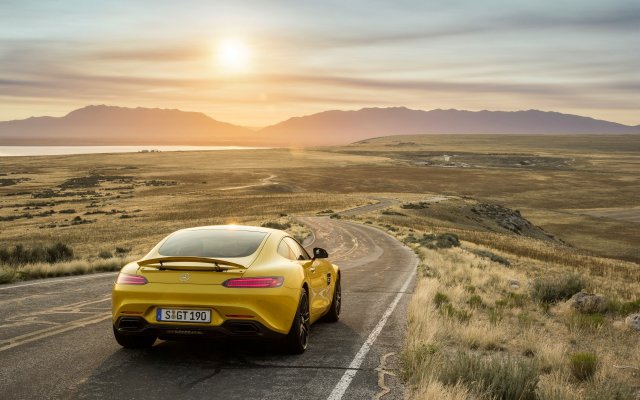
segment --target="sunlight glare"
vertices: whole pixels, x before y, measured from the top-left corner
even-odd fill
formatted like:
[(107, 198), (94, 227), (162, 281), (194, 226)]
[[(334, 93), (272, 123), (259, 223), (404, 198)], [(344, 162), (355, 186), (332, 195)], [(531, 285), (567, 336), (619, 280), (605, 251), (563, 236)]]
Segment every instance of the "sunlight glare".
[(222, 70), (229, 72), (247, 72), (249, 68), (249, 64), (251, 56), (251, 51), (244, 41), (234, 38), (225, 38), (218, 43), (217, 52), (217, 61)]

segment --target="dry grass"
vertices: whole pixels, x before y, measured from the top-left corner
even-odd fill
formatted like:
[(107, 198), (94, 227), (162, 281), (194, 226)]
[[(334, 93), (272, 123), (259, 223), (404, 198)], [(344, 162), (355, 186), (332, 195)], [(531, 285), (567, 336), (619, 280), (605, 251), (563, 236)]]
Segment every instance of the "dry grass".
[[(375, 193), (419, 202), (429, 193), (454, 197), (468, 196), (520, 209), (535, 223), (575, 246), (610, 257), (640, 260), (637, 244), (640, 239), (636, 223), (613, 219), (595, 218), (582, 212), (605, 207), (627, 209), (636, 205), (634, 200), (640, 196), (637, 171), (640, 162), (636, 152), (638, 138), (634, 136), (587, 136), (555, 137), (495, 136), (445, 136), (374, 139), (371, 144), (319, 150), (271, 150), (94, 155), (0, 158), (0, 169), (12, 179), (26, 179), (15, 185), (0, 188), (0, 246), (29, 241), (49, 243), (59, 237), (83, 256), (93, 255), (102, 250), (95, 244), (108, 243), (118, 247), (131, 242), (134, 251), (142, 252), (166, 233), (179, 228), (201, 224), (260, 221), (277, 218), (279, 214), (314, 213), (326, 209), (339, 210), (366, 203)], [(500, 167), (446, 168), (426, 167), (388, 157), (393, 152), (430, 151), (473, 153), (485, 158), (497, 153), (556, 157), (572, 160), (569, 168), (560, 169)], [(425, 210), (395, 210), (408, 216), (386, 216), (393, 226), (397, 220), (406, 219), (405, 224), (440, 226), (444, 230), (473, 228), (459, 234), (462, 239), (480, 244), (488, 240), (498, 244), (503, 236), (487, 234), (486, 227), (474, 225), (446, 201)], [(532, 258), (554, 257), (554, 247), (509, 242), (505, 252), (529, 252)], [(562, 265), (582, 266), (584, 262), (607, 273), (608, 265), (601, 265), (596, 257), (558, 260)], [(126, 177), (122, 180), (101, 181), (97, 186), (70, 187), (95, 174)], [(31, 219), (1, 220), (30, 213)], [(405, 148), (396, 144), (407, 140), (417, 143)], [(39, 197), (49, 191), (65, 197)], [(76, 216), (88, 223), (72, 225)], [(116, 214), (85, 214), (92, 211), (112, 212)], [(368, 154), (351, 154), (354, 149)]]
[[(542, 307), (529, 293), (530, 273), (522, 263), (516, 262), (510, 268), (481, 258), (461, 248), (434, 250), (418, 247), (423, 264), (409, 311), (408, 332), (403, 356), (405, 377), (411, 385), (411, 398), (425, 398), (425, 393), (437, 393), (440, 398), (490, 398), (494, 396), (506, 399), (526, 398), (547, 399), (590, 399), (604, 396), (603, 385), (618, 392), (619, 397), (603, 397), (629, 399), (638, 381), (635, 370), (626, 370), (615, 367), (621, 365), (640, 365), (640, 353), (637, 349), (638, 334), (618, 325), (620, 318), (613, 315), (602, 316), (604, 323), (598, 327), (586, 323), (577, 330), (570, 322), (577, 314), (562, 304), (549, 308)], [(586, 378), (579, 380), (575, 376), (583, 371), (581, 351), (597, 355), (597, 365), (580, 376)], [(489, 370), (484, 374), (455, 366), (457, 357), (470, 357), (475, 370)], [(631, 295), (640, 297), (640, 289), (636, 286)], [(497, 376), (503, 376), (501, 385), (492, 380)], [(535, 389), (527, 388), (527, 382), (535, 382)], [(513, 281), (518, 281), (519, 287), (510, 286)], [(461, 314), (469, 315), (469, 318), (457, 318)], [(478, 385), (478, 379), (486, 383)], [(468, 301), (474, 296), (476, 301)]]
[(99, 259), (89, 260), (81, 259), (57, 263), (36, 263), (17, 266), (12, 266), (0, 265), (0, 283), (5, 283), (23, 280), (37, 279), (64, 276), (88, 274), (102, 272), (118, 271), (125, 264), (139, 258), (132, 256), (124, 258), (116, 257), (105, 259)]
[(415, 398), (424, 399), (453, 400), (471, 400), (475, 398), (464, 385), (447, 386), (435, 379), (430, 379), (425, 382), (421, 382), (416, 389)]
[[(30, 179), (16, 185), (0, 188), (0, 217), (12, 217), (29, 213), (30, 217), (0, 221), (1, 230), (0, 247), (10, 247), (17, 243), (37, 243), (48, 244), (59, 240), (73, 247), (78, 257), (85, 258), (92, 257), (103, 251), (114, 251), (115, 247), (131, 247), (133, 253), (144, 253), (159, 240), (172, 231), (191, 226), (233, 223), (256, 224), (276, 219), (282, 214), (311, 214), (329, 208), (340, 210), (359, 204), (362, 200), (359, 196), (344, 195), (333, 196), (322, 193), (324, 185), (308, 191), (306, 181), (294, 182), (280, 177), (290, 169), (302, 169), (306, 164), (356, 165), (363, 162), (364, 157), (308, 151), (267, 150), (261, 151), (130, 154), (46, 157), (47, 169), (42, 169), (43, 157), (0, 158), (0, 169), (11, 176)], [(97, 175), (122, 178), (96, 182), (85, 178)], [(60, 188), (71, 181), (81, 186)], [(261, 185), (264, 179), (274, 175), (269, 184)], [(219, 190), (239, 186), (248, 187), (232, 190)], [(279, 170), (286, 164), (285, 171)]]

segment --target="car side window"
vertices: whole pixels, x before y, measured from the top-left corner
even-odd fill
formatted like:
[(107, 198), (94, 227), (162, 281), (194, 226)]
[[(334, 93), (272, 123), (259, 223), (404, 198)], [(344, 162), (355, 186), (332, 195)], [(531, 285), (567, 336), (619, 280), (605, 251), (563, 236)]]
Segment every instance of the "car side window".
[(289, 237), (287, 237), (283, 240), (285, 240), (293, 252), (296, 260), (310, 260), (311, 258), (303, 247), (295, 240)]
[(284, 241), (286, 240), (281, 240), (277, 250), (278, 254), (288, 259), (295, 260), (297, 259), (297, 257), (286, 242)]

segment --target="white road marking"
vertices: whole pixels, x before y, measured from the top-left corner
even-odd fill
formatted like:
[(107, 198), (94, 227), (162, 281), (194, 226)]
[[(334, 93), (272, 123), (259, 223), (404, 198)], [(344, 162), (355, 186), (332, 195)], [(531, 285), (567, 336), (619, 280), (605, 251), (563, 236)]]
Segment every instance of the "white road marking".
[(87, 318), (74, 321), (65, 325), (47, 328), (38, 331), (32, 332), (0, 342), (0, 352), (28, 343), (79, 328), (98, 323), (111, 318), (111, 312), (103, 313), (98, 316), (93, 315)]
[(343, 396), (350, 385), (350, 384), (378, 336), (386, 324), (388, 319), (395, 309), (401, 298), (405, 293), (415, 274), (416, 269), (413, 269), (411, 274), (383, 315), (374, 329), (370, 334), (353, 359), (344, 373), (341, 379), (334, 388), (327, 399), (330, 400), (340, 400)]
[(0, 290), (5, 290), (15, 288), (25, 287), (29, 286), (47, 284), (52, 284), (60, 282), (64, 282), (68, 281), (86, 279), (90, 278), (94, 278), (102, 276), (113, 275), (117, 274), (117, 272), (111, 272), (107, 273), (99, 273), (88, 275), (77, 277), (63, 279), (47, 280), (32, 283), (28, 283), (10, 286), (4, 286), (0, 287)]

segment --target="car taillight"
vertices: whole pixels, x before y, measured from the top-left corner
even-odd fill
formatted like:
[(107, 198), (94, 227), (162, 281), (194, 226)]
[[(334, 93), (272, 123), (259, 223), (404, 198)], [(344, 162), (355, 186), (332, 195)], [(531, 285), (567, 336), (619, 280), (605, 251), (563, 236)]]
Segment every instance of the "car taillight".
[(143, 285), (147, 283), (147, 279), (143, 276), (137, 275), (131, 275), (120, 273), (117, 279), (116, 284), (122, 284), (139, 285)]
[(257, 277), (253, 278), (240, 278), (230, 279), (223, 282), (223, 286), (230, 288), (273, 288), (282, 286), (284, 279), (283, 277)]

